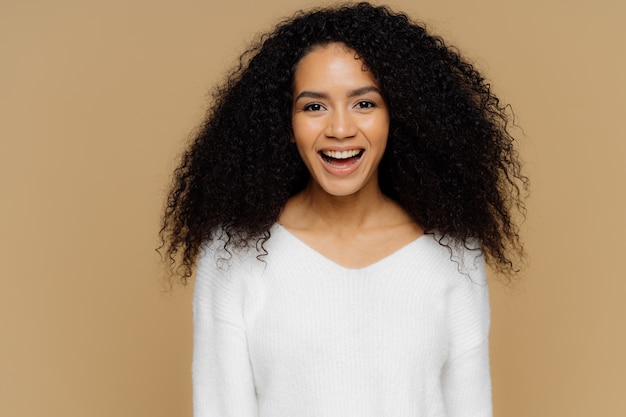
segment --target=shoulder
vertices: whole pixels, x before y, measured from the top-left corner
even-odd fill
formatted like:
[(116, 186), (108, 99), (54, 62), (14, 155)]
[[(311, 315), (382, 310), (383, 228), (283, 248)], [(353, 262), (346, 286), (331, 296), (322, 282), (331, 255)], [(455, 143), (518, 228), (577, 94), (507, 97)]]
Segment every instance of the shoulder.
[(254, 260), (260, 259), (266, 252), (264, 248), (263, 238), (246, 240), (240, 239), (236, 236), (230, 236), (221, 228), (217, 228), (211, 235), (211, 239), (203, 243), (200, 248), (197, 261), (197, 275), (209, 271), (225, 274), (232, 269), (237, 270), (248, 265)]
[(445, 307), (448, 331), (450, 336), (451, 356), (455, 357), (462, 352), (469, 351), (486, 343), (490, 322), (489, 294), (483, 253), (479, 242), (475, 240), (465, 242), (435, 234), (424, 236), (428, 239), (424, 243), (431, 255), (432, 269), (438, 271), (437, 278), (442, 280), (444, 290), (442, 302)]
[(232, 247), (226, 244), (229, 238), (219, 229), (213, 235), (213, 239), (203, 244), (199, 252), (195, 274), (195, 287), (194, 296), (196, 303), (207, 297), (223, 299), (229, 299), (243, 293), (245, 289), (247, 280), (262, 263), (258, 257), (263, 254), (257, 250), (255, 246), (249, 247)]
[(470, 345), (477, 345), (481, 343), (488, 331), (490, 318), (489, 293), (484, 258), (481, 246), (477, 240), (465, 242), (435, 234), (425, 235), (421, 243), (427, 259), (428, 280), (436, 280), (440, 290), (441, 302), (447, 317), (452, 334), (461, 333), (472, 339)]
[(264, 266), (263, 262), (258, 260), (256, 250), (244, 248), (224, 249), (224, 241), (214, 240), (202, 247), (197, 264), (194, 286), (193, 307), (194, 321), (197, 329), (204, 326), (212, 327), (218, 325), (223, 328), (239, 331), (246, 328), (246, 312), (249, 305), (255, 298), (255, 289), (258, 284), (258, 279)]
[(446, 278), (457, 285), (459, 281), (480, 286), (486, 285), (485, 265), (482, 247), (477, 240), (472, 240), (465, 242), (447, 236), (443, 236), (439, 233), (428, 233), (417, 239), (416, 246), (421, 264), (420, 266), (433, 273)]

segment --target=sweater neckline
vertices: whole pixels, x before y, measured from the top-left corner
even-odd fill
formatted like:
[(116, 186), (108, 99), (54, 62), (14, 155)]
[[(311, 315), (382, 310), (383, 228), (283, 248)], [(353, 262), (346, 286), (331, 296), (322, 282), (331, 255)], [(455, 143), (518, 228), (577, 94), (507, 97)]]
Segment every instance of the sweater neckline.
[(374, 262), (359, 268), (352, 268), (341, 264), (327, 257), (306, 243), (282, 225), (276, 222), (275, 227), (278, 230), (296, 245), (308, 252), (323, 262), (333, 267), (341, 270), (355, 272), (368, 270), (382, 267), (398, 258), (415, 246), (420, 244), (420, 242), (425, 242), (427, 234), (424, 234), (420, 236), (386, 256)]

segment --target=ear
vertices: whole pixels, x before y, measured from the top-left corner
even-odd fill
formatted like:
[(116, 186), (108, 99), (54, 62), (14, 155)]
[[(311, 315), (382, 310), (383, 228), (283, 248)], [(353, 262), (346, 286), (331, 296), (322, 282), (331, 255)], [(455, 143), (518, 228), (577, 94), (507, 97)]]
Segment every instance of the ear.
[(296, 142), (295, 137), (292, 135), (290, 138), (290, 143), (294, 143), (295, 144)]

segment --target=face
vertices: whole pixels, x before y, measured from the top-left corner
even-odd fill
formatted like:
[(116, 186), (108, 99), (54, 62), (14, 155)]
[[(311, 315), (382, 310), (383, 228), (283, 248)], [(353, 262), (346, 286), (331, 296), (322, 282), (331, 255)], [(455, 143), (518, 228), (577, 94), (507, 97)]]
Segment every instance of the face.
[(333, 196), (346, 196), (364, 192), (378, 192), (378, 166), (386, 148), (389, 126), (389, 113), (377, 84), (372, 75), (353, 51), (342, 44), (333, 43), (317, 47), (301, 59), (296, 68), (294, 79), (292, 122), (295, 142), (300, 155), (310, 173), (314, 186)]

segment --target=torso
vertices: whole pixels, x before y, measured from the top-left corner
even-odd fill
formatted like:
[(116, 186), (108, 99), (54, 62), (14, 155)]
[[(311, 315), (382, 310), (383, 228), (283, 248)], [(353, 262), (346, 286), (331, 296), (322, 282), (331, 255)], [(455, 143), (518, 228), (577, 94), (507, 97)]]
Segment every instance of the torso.
[[(261, 248), (244, 248), (227, 253), (223, 248), (224, 240), (216, 240), (200, 259), (196, 278), (195, 313), (194, 388), (204, 399), (206, 386), (234, 388), (233, 404), (247, 401), (257, 416), (357, 416), (362, 417), (401, 416), (490, 415), (488, 344), (489, 302), (480, 251), (470, 251), (447, 240), (454, 250), (440, 245), (437, 235), (422, 236), (375, 262), (371, 256), (380, 257), (384, 251), (376, 250), (374, 238), (393, 240), (393, 231), (406, 238), (413, 226), (396, 222), (397, 227), (365, 228), (363, 234), (368, 264), (362, 267), (349, 267), (327, 246), (318, 251), (279, 224), (272, 227), (270, 239)], [(454, 404), (463, 412), (446, 414)], [(241, 391), (240, 381), (250, 389), (246, 394)], [(461, 402), (445, 402), (450, 399), (462, 398)], [(319, 245), (319, 236), (309, 233)]]
[[(259, 263), (254, 250), (226, 272), (228, 283), (243, 282), (243, 299), (234, 303), (245, 308), (241, 313), (258, 404), (259, 416), (416, 416), (441, 417), (445, 416), (446, 365), (451, 358), (466, 357), (457, 350), (483, 352), (474, 343), (484, 340), (484, 319), (477, 319), (474, 313), (475, 291), (481, 294), (486, 287), (472, 284), (472, 280), (458, 272), (458, 264), (451, 261), (448, 249), (439, 245), (434, 236), (422, 236), (380, 260), (359, 268), (335, 263), (337, 258), (328, 247), (319, 252), (283, 227), (274, 226), (265, 248), (269, 254)], [(450, 297), (460, 292), (469, 300), (471, 314)], [(452, 330), (458, 328), (469, 338), (458, 341)], [(481, 283), (482, 278), (472, 270), (472, 279)], [(472, 376), (472, 383), (482, 380), (482, 374)], [(373, 251), (378, 258), (382, 251)]]

